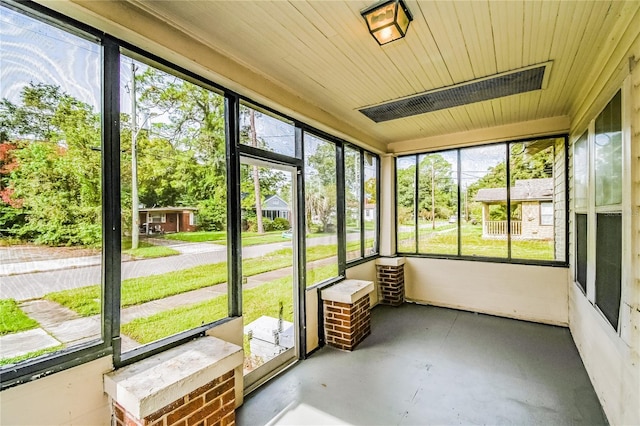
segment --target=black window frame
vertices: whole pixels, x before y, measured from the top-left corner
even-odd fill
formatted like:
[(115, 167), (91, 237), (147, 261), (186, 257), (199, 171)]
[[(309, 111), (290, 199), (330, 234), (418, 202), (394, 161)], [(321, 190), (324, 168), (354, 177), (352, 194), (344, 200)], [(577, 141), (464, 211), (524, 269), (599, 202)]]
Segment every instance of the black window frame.
[[(537, 137), (518, 139), (487, 143), (458, 148), (452, 147), (429, 151), (425, 151), (403, 155), (399, 155), (394, 158), (394, 179), (395, 229), (396, 252), (399, 256), (440, 259), (474, 261), (492, 263), (518, 264), (569, 268), (569, 183), (568, 179), (569, 173), (569, 134), (551, 134)], [(461, 254), (461, 180), (461, 153), (464, 149), (498, 145), (504, 145), (506, 153), (505, 161), (506, 173), (506, 182), (511, 182), (510, 157), (509, 149), (512, 144), (529, 142), (544, 139), (563, 139), (564, 143), (563, 159), (564, 163), (564, 215), (565, 219), (564, 228), (564, 260), (545, 260), (514, 258), (511, 253), (511, 215), (507, 213), (507, 246), (508, 252), (506, 257), (486, 257), (465, 255)], [(434, 154), (435, 153), (457, 151), (457, 232), (458, 250), (457, 254), (432, 254), (419, 252), (419, 226), (417, 221), (419, 193), (419, 156), (425, 154)], [(398, 251), (398, 238), (399, 234), (398, 225), (398, 170), (397, 163), (400, 158), (410, 158), (415, 157), (416, 175), (414, 179), (414, 216), (415, 252)], [(510, 205), (510, 185), (506, 185), (506, 204)]]
[[(339, 276), (307, 288), (305, 284), (305, 250), (304, 233), (299, 233), (299, 264), (300, 296), (303, 301), (306, 291), (325, 287), (345, 278), (347, 268), (379, 257), (380, 209), (378, 202), (376, 209), (376, 253), (346, 264), (345, 256), (344, 161), (344, 146), (348, 145), (360, 151), (362, 159), (365, 152), (376, 158), (377, 200), (380, 192), (380, 156), (357, 145), (343, 140), (251, 99), (123, 40), (32, 1), (0, 0), (0, 6), (49, 24), (75, 35), (95, 41), (102, 46), (102, 188), (110, 188), (102, 192), (103, 241), (102, 274), (102, 339), (68, 348), (0, 368), (0, 390), (2, 390), (107, 356), (112, 356), (115, 368), (141, 360), (205, 335), (206, 331), (241, 316), (242, 279), (241, 270), (241, 219), (239, 210), (233, 207), (240, 204), (239, 180), (240, 176), (240, 156), (254, 157), (283, 164), (295, 165), (303, 170), (297, 195), (304, 201), (304, 168), (302, 135), (305, 131), (336, 144), (336, 169), (338, 193), (338, 254)], [(122, 354), (120, 340), (121, 227), (120, 208), (120, 56), (125, 52), (200, 86), (221, 94), (225, 99), (225, 140), (227, 176), (227, 256), (229, 283), (228, 317), (173, 335)], [(239, 109), (241, 103), (287, 120), (295, 126), (295, 157), (280, 154), (241, 144), (239, 132)], [(304, 209), (299, 209), (298, 224), (304, 230)], [(361, 184), (363, 177), (363, 164), (361, 160)], [(307, 355), (303, 344), (302, 358)], [(361, 233), (361, 248), (365, 245)], [(361, 217), (365, 211), (361, 205)]]

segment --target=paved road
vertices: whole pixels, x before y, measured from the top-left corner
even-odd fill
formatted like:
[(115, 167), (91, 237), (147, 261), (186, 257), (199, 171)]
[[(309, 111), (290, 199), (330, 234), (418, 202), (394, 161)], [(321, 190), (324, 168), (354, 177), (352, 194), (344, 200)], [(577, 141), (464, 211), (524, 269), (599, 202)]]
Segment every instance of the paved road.
[[(50, 292), (76, 288), (101, 283), (101, 265), (51, 270), (43, 272), (27, 273), (5, 276), (0, 276), (0, 299), (6, 299), (10, 298), (20, 301), (39, 298)], [(179, 255), (162, 258), (122, 262), (121, 266), (123, 279), (161, 274), (202, 265), (226, 261), (226, 246), (211, 244), (200, 244), (178, 243), (171, 246), (184, 253)], [(259, 257), (274, 251), (293, 246), (290, 240), (282, 242), (262, 245), (251, 246), (243, 248), (243, 258)], [(314, 246), (336, 243), (336, 236), (309, 238), (307, 245)], [(348, 240), (358, 239), (358, 234), (350, 234)], [(49, 261), (55, 264), (60, 259)]]

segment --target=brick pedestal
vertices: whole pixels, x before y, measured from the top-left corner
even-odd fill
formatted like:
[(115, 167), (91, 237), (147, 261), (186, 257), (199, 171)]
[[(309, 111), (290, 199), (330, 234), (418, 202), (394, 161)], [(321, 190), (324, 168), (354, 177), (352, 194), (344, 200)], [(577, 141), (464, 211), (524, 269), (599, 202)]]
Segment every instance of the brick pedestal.
[(113, 426), (129, 426), (133, 425), (148, 426), (178, 426), (199, 425), (203, 426), (216, 425), (235, 425), (235, 388), (234, 371), (232, 370), (218, 378), (160, 409), (140, 419), (136, 417), (115, 401), (113, 403), (113, 413), (114, 417)]
[(105, 392), (109, 395), (112, 406), (112, 425), (117, 426), (186, 426), (235, 425), (236, 385), (235, 372), (240, 371), (243, 360), (242, 348), (213, 337), (204, 337), (104, 375)]
[(394, 306), (400, 306), (404, 301), (405, 296), (404, 281), (404, 268), (405, 258), (380, 258), (376, 260), (377, 273), (377, 277), (379, 292), (379, 303)]
[(325, 340), (327, 344), (345, 350), (352, 351), (371, 332), (370, 321), (370, 312), (369, 293), (374, 289), (372, 281), (346, 280), (322, 291), (322, 298), (324, 302), (324, 318)]

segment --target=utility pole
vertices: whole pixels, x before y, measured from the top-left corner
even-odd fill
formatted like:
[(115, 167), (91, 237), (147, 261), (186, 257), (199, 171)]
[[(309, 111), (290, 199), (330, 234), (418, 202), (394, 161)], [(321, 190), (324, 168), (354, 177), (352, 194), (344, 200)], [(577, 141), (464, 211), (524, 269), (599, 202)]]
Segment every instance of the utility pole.
[[(256, 212), (257, 232), (260, 234), (264, 233), (264, 230), (262, 218), (261, 192), (260, 188), (259, 171), (257, 165), (252, 165), (253, 176)], [(257, 136), (255, 120), (255, 111), (252, 109), (250, 109), (250, 135), (253, 148), (258, 146), (257, 140)]]
[(139, 208), (137, 176), (137, 137), (138, 133), (137, 128), (137, 115), (136, 92), (136, 67), (134, 62), (132, 60), (131, 67), (132, 78), (131, 83), (131, 152), (132, 160), (131, 180), (132, 214), (131, 249), (137, 249), (139, 245), (139, 234), (140, 230), (139, 225)]
[(432, 228), (434, 231), (436, 227), (435, 222), (435, 169), (434, 160), (432, 160), (431, 163), (431, 185), (432, 205), (431, 203), (432, 209)]

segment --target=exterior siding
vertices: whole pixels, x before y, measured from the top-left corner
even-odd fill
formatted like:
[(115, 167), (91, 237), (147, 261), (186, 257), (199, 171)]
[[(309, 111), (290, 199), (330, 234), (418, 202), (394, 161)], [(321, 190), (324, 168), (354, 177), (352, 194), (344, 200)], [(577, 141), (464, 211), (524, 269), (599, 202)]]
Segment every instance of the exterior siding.
[(565, 216), (566, 206), (566, 192), (569, 189), (565, 187), (566, 174), (565, 173), (565, 149), (570, 148), (564, 146), (564, 139), (560, 138), (556, 141), (555, 149), (554, 168), (553, 172), (554, 180), (554, 224), (555, 260), (564, 260), (566, 255), (566, 227), (568, 222)]

